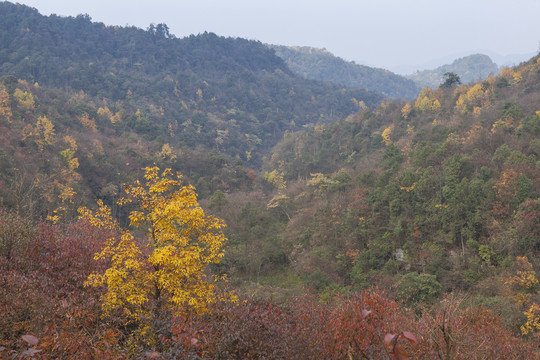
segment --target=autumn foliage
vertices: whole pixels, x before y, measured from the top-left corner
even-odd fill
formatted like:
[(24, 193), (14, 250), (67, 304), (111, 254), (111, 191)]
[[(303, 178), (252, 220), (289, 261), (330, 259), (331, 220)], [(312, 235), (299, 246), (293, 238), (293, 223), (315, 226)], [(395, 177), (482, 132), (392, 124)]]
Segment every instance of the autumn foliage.
[[(0, 358), (5, 359), (30, 357), (47, 359), (52, 358), (72, 359), (81, 356), (108, 359), (122, 358), (123, 350), (118, 349), (107, 335), (114, 332), (119, 333), (112, 322), (105, 323), (100, 320), (99, 291), (84, 288), (83, 283), (91, 272), (99, 270), (101, 265), (92, 260), (92, 254), (100, 248), (103, 242), (111, 234), (102, 230), (98, 230), (83, 221), (68, 225), (63, 231), (59, 226), (41, 223), (31, 228), (32, 232), (13, 249), (11, 259), (0, 255), (0, 310), (3, 314), (0, 318)], [(0, 232), (5, 229), (4, 215), (0, 224)], [(21, 219), (8, 219), (13, 222)]]
[[(31, 64), (33, 76), (25, 80), (5, 75), (0, 83), (0, 359), (535, 359), (539, 358), (540, 333), (539, 261), (540, 241), (540, 91), (540, 61), (538, 57), (476, 84), (447, 84), (438, 89), (424, 89), (414, 101), (386, 101), (376, 108), (378, 96), (363, 101), (348, 89), (336, 98), (334, 90), (299, 84), (260, 45), (204, 34), (190, 39), (178, 48), (160, 48), (171, 39), (156, 37), (157, 31), (120, 30), (100, 26), (107, 52), (125, 41), (146, 47), (124, 61), (68, 63), (60, 73), (52, 67), (40, 71), (40, 53), (15, 48), (12, 53), (33, 61), (11, 62), (23, 68)], [(28, 23), (11, 4), (3, 4), (12, 14), (1, 19), (13, 24), (2, 29), (33, 38), (38, 32), (17, 26)], [(246, 62), (251, 45), (260, 50), (261, 71), (241, 66), (241, 79), (219, 69)], [(152, 67), (152, 54), (168, 50), (172, 68), (147, 77), (142, 70), (166, 69), (166, 63)], [(55, 17), (54, 28), (79, 29), (92, 23), (83, 17), (65, 22)], [(229, 274), (240, 295), (233, 295), (222, 274)], [(216, 49), (227, 53), (217, 68), (213, 63)], [(154, 163), (139, 181), (133, 181), (141, 167)]]
[[(123, 314), (101, 306), (115, 288), (85, 287), (84, 283), (91, 274), (107, 274), (114, 261), (94, 261), (93, 255), (102, 253), (121, 232), (114, 221), (100, 228), (82, 220), (64, 227), (42, 223), (35, 225), (15, 214), (0, 212), (1, 242), (10, 246), (0, 254), (0, 358), (75, 358), (124, 359), (130, 358), (183, 359), (393, 359), (533, 359), (538, 357), (538, 349), (506, 328), (499, 317), (488, 310), (467, 305), (462, 297), (450, 296), (431, 308), (413, 311), (390, 299), (388, 295), (377, 288), (335, 297), (328, 302), (308, 293), (282, 303), (244, 297), (237, 302), (208, 302), (206, 312), (165, 312), (147, 331), (157, 331), (154, 342), (143, 342), (140, 335)], [(521, 268), (509, 281), (510, 285), (529, 292), (537, 283), (526, 260), (519, 260)], [(105, 224), (109, 215), (102, 206), (90, 219)], [(127, 190), (146, 195), (143, 185), (137, 185)], [(150, 169), (148, 181), (163, 179)]]
[[(209, 304), (207, 313), (187, 312), (167, 315), (158, 320), (166, 331), (157, 335), (157, 345), (138, 342), (133, 330), (120, 314), (104, 317), (100, 299), (107, 293), (107, 289), (82, 286), (91, 273), (103, 273), (111, 263), (93, 260), (93, 254), (100, 251), (118, 232), (103, 227), (99, 229), (85, 221), (79, 221), (62, 229), (58, 226), (41, 223), (19, 233), (26, 240), (15, 243), (9, 259), (4, 253), (0, 255), (0, 309), (3, 315), (0, 319), (0, 358), (51, 358), (74, 359), (86, 358), (115, 359), (139, 358), (173, 359), (370, 359), (534, 359), (539, 355), (533, 344), (513, 335), (493, 313), (485, 309), (466, 306), (460, 297), (448, 297), (435, 307), (424, 309), (421, 315), (394, 302), (380, 289), (373, 289), (336, 297), (331, 301), (323, 301), (309, 293), (282, 303), (245, 297), (236, 302), (216, 302)], [(18, 217), (3, 213), (0, 226), (20, 229), (19, 223), (28, 224)]]
[(221, 230), (225, 223), (212, 216), (207, 216), (197, 202), (196, 194), (192, 186), (182, 186), (179, 174), (173, 175), (170, 169), (160, 171), (158, 167), (145, 168), (144, 183), (138, 182), (125, 188), (126, 196), (118, 200), (121, 205), (135, 205), (129, 216), (131, 227), (142, 230), (144, 238), (140, 241), (127, 229), (122, 228), (111, 215), (111, 210), (100, 201), (95, 212), (85, 208), (79, 209), (81, 217), (96, 227), (111, 230), (119, 235), (107, 239), (102, 250), (95, 255), (95, 260), (105, 261), (108, 265), (105, 271), (91, 273), (85, 285), (107, 288), (102, 300), (104, 311), (108, 316), (120, 311), (129, 323), (138, 326), (138, 332), (142, 342), (160, 332), (154, 323), (170, 311), (177, 314), (186, 312), (205, 313), (209, 303), (225, 299), (217, 290), (211, 278), (205, 271), (209, 264), (219, 262), (222, 257), (225, 238)]

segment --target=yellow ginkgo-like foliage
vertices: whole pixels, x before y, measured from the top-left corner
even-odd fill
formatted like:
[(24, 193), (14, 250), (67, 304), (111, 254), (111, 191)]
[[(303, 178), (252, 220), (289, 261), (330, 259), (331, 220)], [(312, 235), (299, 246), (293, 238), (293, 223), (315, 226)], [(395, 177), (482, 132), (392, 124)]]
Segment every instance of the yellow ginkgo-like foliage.
[(401, 110), (401, 114), (404, 119), (407, 119), (412, 110), (412, 107), (410, 103), (406, 103)]
[(12, 116), (11, 103), (9, 94), (3, 84), (0, 84), (0, 120), (4, 118), (8, 120), (9, 121)]
[(476, 115), (479, 115), (482, 110), (490, 105), (490, 100), (493, 94), (493, 80), (491, 78), (482, 83), (479, 83), (473, 86), (468, 86), (464, 85), (456, 89), (456, 94), (460, 94), (456, 102), (455, 109), (463, 115), (465, 115), (471, 112)]
[(224, 254), (223, 248), (226, 240), (222, 231), (225, 224), (217, 218), (207, 215), (199, 205), (194, 187), (182, 185), (180, 174), (173, 174), (170, 168), (162, 171), (157, 167), (150, 167), (145, 169), (144, 181), (125, 187), (126, 196), (118, 201), (120, 205), (130, 204), (130, 208), (135, 208), (129, 215), (130, 227), (142, 230), (145, 235), (143, 241), (137, 241), (132, 233), (127, 229), (121, 228), (116, 220), (112, 217), (110, 208), (98, 200), (98, 208), (95, 212), (85, 208), (79, 209), (80, 216), (96, 226), (116, 231), (119, 235), (108, 240), (101, 252), (95, 255), (95, 260), (106, 259), (110, 265), (104, 272), (91, 274), (85, 285), (107, 287), (103, 299), (103, 310), (107, 314), (114, 310), (121, 309), (128, 318), (142, 323), (156, 315), (156, 311), (161, 311), (163, 306), (174, 312), (194, 311), (200, 313), (207, 311), (209, 303), (224, 299), (225, 296), (217, 296), (215, 281), (204, 272), (207, 265), (219, 262)]
[(29, 124), (23, 129), (23, 139), (29, 138), (33, 138), (38, 147), (41, 152), (44, 150), (45, 146), (54, 144), (56, 135), (55, 133), (54, 124), (45, 116), (39, 116), (36, 122), (35, 127)]
[(516, 302), (525, 309), (524, 314), (527, 320), (521, 327), (521, 331), (523, 335), (526, 335), (540, 332), (540, 305), (534, 301), (534, 296), (538, 294), (540, 283), (534, 270), (532, 265), (526, 256), (521, 257), (517, 256), (516, 261), (518, 270), (517, 270), (516, 274), (508, 279), (505, 284), (512, 286), (515, 291), (515, 293), (513, 297)]
[(385, 128), (381, 135), (386, 145), (388, 145), (392, 142), (391, 137), (394, 127), (394, 125), (390, 125), (389, 127)]
[(91, 116), (86, 112), (79, 116), (77, 116), (77, 117), (82, 125), (86, 128), (90, 130), (95, 133), (98, 131), (97, 128), (97, 126), (94, 119), (89, 117)]
[(118, 123), (121, 122), (122, 118), (122, 112), (120, 111), (115, 114), (106, 106), (102, 107), (101, 107), (97, 110), (97, 114), (109, 120), (113, 125)]
[(158, 156), (164, 160), (170, 160), (172, 161), (176, 159), (176, 155), (173, 150), (171, 146), (167, 143), (165, 143), (162, 147), (161, 151), (158, 154)]
[(282, 171), (276, 170), (271, 171), (273, 172), (265, 172), (263, 178), (275, 187), (278, 191), (282, 191), (287, 188), (286, 187), (286, 182), (284, 179), (284, 175)]
[[(429, 112), (438, 113), (441, 108), (441, 103), (437, 98), (438, 94), (433, 89), (429, 88), (424, 88), (419, 95), (414, 104), (414, 109), (422, 113)], [(403, 114), (403, 108), (402, 110), (402, 116)]]
[(18, 105), (24, 109), (29, 110), (33, 109), (35, 106), (35, 102), (34, 98), (32, 94), (26, 91), (22, 90), (18, 88), (14, 90), (13, 96), (14, 98), (18, 104)]

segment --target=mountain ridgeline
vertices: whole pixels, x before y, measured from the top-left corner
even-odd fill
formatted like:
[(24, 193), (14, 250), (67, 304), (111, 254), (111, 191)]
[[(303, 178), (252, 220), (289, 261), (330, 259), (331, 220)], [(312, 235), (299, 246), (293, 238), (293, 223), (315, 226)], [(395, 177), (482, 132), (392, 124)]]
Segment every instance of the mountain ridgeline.
[[(293, 74), (282, 60), (260, 42), (234, 38), (225, 38), (209, 33), (179, 39), (170, 34), (165, 24), (153, 25), (146, 30), (130, 27), (107, 26), (92, 22), (87, 14), (75, 17), (41, 16), (36, 9), (4, 2), (0, 5), (0, 75), (11, 75), (29, 82), (70, 92), (80, 91), (103, 103), (114, 104), (124, 114), (126, 130), (134, 131), (151, 139), (160, 137), (173, 144), (214, 148), (231, 156), (239, 156), (245, 160), (248, 151), (251, 162), (258, 163), (262, 150), (271, 148), (286, 130), (295, 131), (306, 125), (329, 122), (346, 116), (357, 109), (360, 101), (371, 107), (375, 106), (384, 98), (379, 93), (305, 80)], [(89, 111), (92, 118), (96, 112)]]
[(454, 73), (458, 75), (463, 83), (466, 83), (482, 81), (491, 75), (497, 75), (499, 71), (498, 65), (494, 63), (489, 56), (481, 54), (473, 54), (456, 60), (450, 64), (443, 65), (431, 70), (422, 70), (406, 76), (407, 78), (412, 80), (421, 87), (428, 87), (437, 88), (443, 81), (445, 73)]
[(269, 45), (269, 47), (276, 51), (276, 54), (283, 59), (291, 70), (305, 78), (310, 79), (326, 81), (354, 88), (360, 88), (380, 92), (391, 98), (398, 98), (411, 99), (416, 97), (421, 89), (418, 85), (402, 76), (393, 73), (387, 70), (360, 65), (347, 61), (335, 56), (326, 50), (309, 47), (292, 47), (276, 45)]

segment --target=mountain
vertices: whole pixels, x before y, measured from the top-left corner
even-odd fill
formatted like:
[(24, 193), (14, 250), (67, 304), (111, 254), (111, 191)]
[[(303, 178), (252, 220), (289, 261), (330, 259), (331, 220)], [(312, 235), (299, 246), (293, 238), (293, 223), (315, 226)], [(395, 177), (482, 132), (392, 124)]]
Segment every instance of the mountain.
[(390, 68), (388, 69), (398, 74), (405, 76), (423, 70), (432, 70), (440, 66), (451, 63), (457, 59), (465, 57), (474, 54), (483, 54), (488, 56), (496, 63), (499, 68), (507, 66), (516, 66), (523, 62), (528, 60), (538, 54), (533, 52), (529, 53), (501, 55), (490, 50), (484, 49), (485, 50), (468, 51), (451, 54), (446, 56), (428, 61), (418, 64), (400, 64), (388, 67)]
[(418, 95), (420, 88), (412, 81), (386, 70), (360, 65), (350, 62), (344, 60), (323, 49), (308, 47), (293, 47), (274, 45), (268, 45), (278, 56), (282, 58), (293, 72), (302, 76), (308, 79), (321, 80), (331, 82), (349, 87), (366, 89), (382, 93), (391, 98), (403, 98), (407, 99), (414, 98)]
[(513, 54), (501, 55), (497, 53), (487, 50), (479, 52), (480, 53), (485, 54), (489, 56), (500, 68), (505, 67), (511, 67), (519, 65), (520, 63), (528, 61), (530, 58), (534, 57), (537, 53), (534, 52), (522, 54)]
[(346, 117), (363, 106), (376, 107), (385, 97), (378, 93), (305, 79), (292, 73), (282, 59), (260, 42), (221, 37), (210, 33), (179, 39), (170, 34), (166, 25), (159, 24), (144, 30), (133, 27), (106, 26), (92, 21), (86, 14), (75, 17), (42, 16), (36, 9), (3, 1), (0, 5), (0, 93), (3, 102), (0, 125), (4, 131), (0, 139), (0, 201), (3, 206), (26, 210), (30, 216), (47, 218), (62, 203), (74, 217), (76, 207), (99, 197), (113, 203), (121, 185), (139, 172), (142, 167), (155, 163), (182, 172), (204, 198), (215, 191), (250, 186), (262, 161), (263, 155), (277, 143), (285, 133)]
[(485, 295), (479, 281), (492, 281), (517, 256), (539, 253), (535, 211), (540, 197), (539, 151), (540, 117), (536, 104), (540, 102), (540, 61), (538, 57), (479, 83), (433, 89), (425, 88), (414, 101), (388, 100), (376, 107), (383, 95), (303, 79), (293, 74), (282, 59), (261, 43), (206, 34), (182, 39), (173, 38), (163, 24), (147, 29), (106, 27), (83, 16), (74, 18), (46, 17), (25, 6), (1, 3), (0, 32), (0, 204), (37, 218), (75, 217), (77, 207), (101, 197), (124, 223), (129, 219), (114, 205), (123, 184), (140, 177), (141, 167), (154, 164), (183, 172), (187, 181), (195, 185), (205, 207), (227, 221), (230, 244), (221, 269), (243, 279), (272, 282), (280, 287), (309, 285), (322, 292), (338, 288), (362, 288), (369, 282), (391, 290), (411, 272), (426, 273), (434, 294), (449, 290), (472, 290)]
[(421, 87), (428, 87), (437, 88), (443, 81), (444, 73), (452, 72), (458, 75), (463, 83), (475, 82), (485, 79), (491, 74), (497, 74), (499, 69), (497, 65), (491, 60), (489, 56), (481, 54), (474, 54), (457, 59), (450, 64), (440, 66), (432, 70), (422, 70), (406, 76), (407, 78), (412, 80)]
[[(3, 1), (0, 5), (0, 75), (11, 75), (29, 82), (68, 92), (82, 91), (94, 99), (112, 104), (119, 102), (126, 119), (126, 128), (153, 139), (160, 136), (177, 145), (201, 146), (246, 159), (246, 152), (251, 152), (251, 162), (260, 162), (260, 151), (271, 148), (285, 131), (293, 131), (317, 123), (323, 123), (341, 118), (356, 110), (360, 101), (371, 107), (376, 106), (384, 98), (381, 94), (360, 89), (347, 89), (337, 85), (306, 80), (292, 73), (283, 61), (260, 42), (221, 37), (210, 33), (179, 39), (170, 34), (166, 24), (153, 25), (145, 31), (134, 27), (107, 26), (93, 22), (86, 14), (74, 17), (42, 16), (36, 9)], [(140, 120), (135, 119), (139, 109)]]

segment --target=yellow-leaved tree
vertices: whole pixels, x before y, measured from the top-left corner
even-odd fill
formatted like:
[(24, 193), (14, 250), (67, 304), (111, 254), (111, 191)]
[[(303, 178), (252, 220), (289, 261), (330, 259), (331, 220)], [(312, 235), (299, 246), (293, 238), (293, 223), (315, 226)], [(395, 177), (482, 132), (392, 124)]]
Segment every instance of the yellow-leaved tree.
[(516, 261), (518, 270), (516, 274), (504, 283), (511, 286), (515, 292), (514, 299), (524, 310), (525, 308), (524, 314), (528, 320), (521, 326), (521, 331), (523, 335), (536, 334), (540, 334), (540, 304), (537, 302), (540, 288), (540, 284), (532, 265), (526, 256), (521, 257), (517, 256)]
[(155, 339), (156, 332), (155, 325), (157, 320), (171, 313), (182, 313), (190, 311), (200, 313), (208, 312), (208, 303), (235, 298), (229, 294), (218, 293), (214, 277), (205, 272), (207, 265), (219, 262), (224, 254), (225, 239), (222, 229), (225, 225), (221, 220), (206, 214), (198, 204), (194, 187), (182, 184), (180, 174), (173, 174), (169, 168), (162, 171), (157, 167), (149, 167), (145, 169), (144, 181), (125, 187), (126, 196), (119, 200), (120, 205), (130, 204), (135, 209), (129, 213), (130, 226), (143, 231), (143, 241), (137, 240), (130, 230), (122, 228), (111, 215), (111, 210), (99, 200), (96, 212), (83, 207), (79, 209), (80, 216), (97, 227), (115, 230), (119, 235), (108, 240), (101, 252), (95, 255), (95, 260), (106, 259), (110, 265), (103, 273), (92, 273), (86, 282), (86, 286), (103, 286), (107, 288), (101, 301), (105, 316), (121, 310), (127, 321), (138, 325), (138, 333), (147, 340)]
[(43, 152), (45, 146), (54, 144), (56, 135), (55, 133), (54, 124), (45, 116), (39, 116), (36, 122), (35, 127), (29, 124), (23, 129), (23, 140), (29, 137), (34, 138), (34, 141), (38, 146), (40, 152)]
[(392, 143), (391, 137), (394, 127), (394, 125), (393, 124), (383, 130), (381, 137), (382, 135), (383, 141), (384, 141), (386, 145), (389, 145), (391, 143)]
[(7, 90), (3, 84), (0, 84), (0, 120), (4, 118), (9, 122), (11, 122), (12, 112), (11, 107), (11, 103), (9, 94)]

